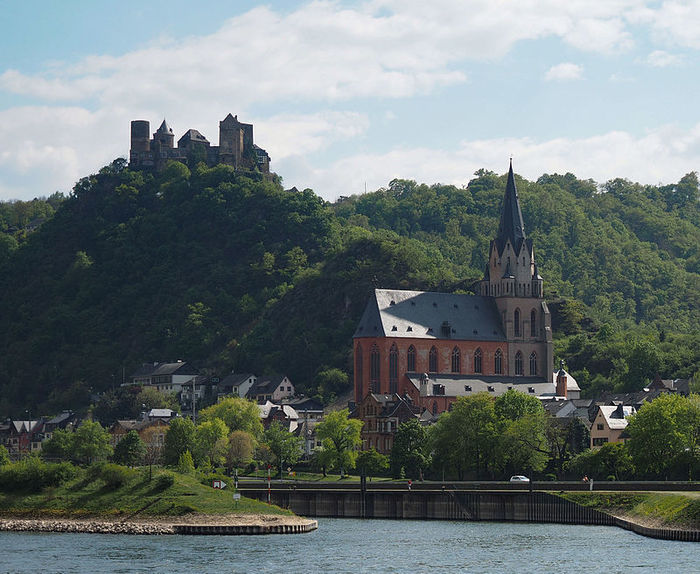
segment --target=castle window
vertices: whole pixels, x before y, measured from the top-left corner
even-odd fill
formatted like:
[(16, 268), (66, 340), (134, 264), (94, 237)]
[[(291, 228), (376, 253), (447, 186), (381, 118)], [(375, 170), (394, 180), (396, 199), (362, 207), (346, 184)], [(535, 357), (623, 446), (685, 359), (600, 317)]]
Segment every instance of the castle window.
[(380, 392), (380, 352), (377, 345), (373, 344), (370, 350), (370, 386), (373, 392)]
[(516, 309), (514, 313), (514, 336), (519, 337), (521, 333), (520, 322), (520, 310)]
[(415, 359), (415, 349), (413, 345), (408, 348), (407, 355), (407, 372), (416, 372)]
[(356, 349), (355, 358), (355, 378), (357, 382), (357, 388), (362, 390), (363, 386), (363, 361), (362, 348), (359, 344)]
[(495, 374), (503, 374), (503, 356), (500, 347), (496, 352), (494, 358), (494, 370)]
[(393, 394), (397, 392), (398, 388), (398, 350), (395, 343), (393, 344), (389, 352), (389, 392)]
[(474, 353), (474, 357), (473, 361), (474, 365), (474, 373), (482, 373), (482, 352), (480, 348), (477, 348), (475, 352)]
[(434, 346), (430, 348), (429, 357), (429, 369), (428, 367), (429, 372), (438, 372), (438, 355), (437, 350)]
[(460, 350), (456, 347), (452, 350), (451, 363), (451, 371), (454, 373), (459, 373), (461, 369), (461, 359)]
[(531, 313), (530, 322), (530, 333), (531, 337), (536, 337), (537, 331), (537, 314), (535, 309), (532, 309)]
[(528, 373), (532, 376), (537, 375), (537, 356), (535, 352), (532, 352), (529, 358), (529, 366), (530, 372)]
[(515, 356), (515, 375), (518, 376), (522, 376), (523, 374), (523, 358), (522, 354), (519, 350)]

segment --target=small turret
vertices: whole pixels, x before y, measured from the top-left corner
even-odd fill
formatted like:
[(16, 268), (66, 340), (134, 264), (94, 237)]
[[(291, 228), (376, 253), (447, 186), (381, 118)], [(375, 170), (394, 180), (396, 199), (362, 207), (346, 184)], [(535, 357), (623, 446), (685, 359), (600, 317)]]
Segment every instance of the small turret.
[(162, 123), (158, 129), (153, 135), (154, 142), (161, 146), (159, 147), (170, 149), (174, 148), (174, 135), (172, 129), (168, 125), (165, 118)]

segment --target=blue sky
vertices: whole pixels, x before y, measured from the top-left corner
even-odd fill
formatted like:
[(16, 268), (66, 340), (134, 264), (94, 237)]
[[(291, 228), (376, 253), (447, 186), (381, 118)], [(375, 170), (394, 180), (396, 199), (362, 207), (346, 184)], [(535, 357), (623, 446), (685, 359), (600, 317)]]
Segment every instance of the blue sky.
[(698, 52), (700, 45), (700, 1), (590, 0), (372, 0), (366, 2), (134, 1), (0, 0), (0, 199), (28, 199), (70, 189), (77, 179), (128, 153), (130, 119), (149, 119), (153, 132), (165, 117), (178, 138), (189, 128), (197, 129), (218, 145), (218, 122), (230, 112), (254, 126), (256, 143), (267, 150), (286, 187), (310, 188), (328, 200), (384, 186), (394, 177), (465, 185), (479, 167), (504, 172), (512, 154), (516, 171), (531, 180), (545, 173), (569, 173), (601, 182), (618, 176), (645, 183), (671, 183), (700, 166), (700, 138)]

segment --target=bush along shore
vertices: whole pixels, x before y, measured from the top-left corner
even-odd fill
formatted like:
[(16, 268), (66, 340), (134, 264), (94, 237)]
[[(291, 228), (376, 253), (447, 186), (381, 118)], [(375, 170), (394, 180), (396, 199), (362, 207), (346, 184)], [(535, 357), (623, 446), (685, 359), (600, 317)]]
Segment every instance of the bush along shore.
[(251, 499), (234, 497), (230, 488), (221, 490), (212, 488), (213, 476), (191, 473), (178, 473), (160, 469), (133, 469), (119, 465), (102, 463), (82, 468), (65, 463), (54, 464), (31, 458), (21, 462), (5, 465), (0, 470), (0, 531), (23, 531), (150, 534), (254, 534), (308, 532), (318, 527), (315, 521), (298, 517), (286, 510)]

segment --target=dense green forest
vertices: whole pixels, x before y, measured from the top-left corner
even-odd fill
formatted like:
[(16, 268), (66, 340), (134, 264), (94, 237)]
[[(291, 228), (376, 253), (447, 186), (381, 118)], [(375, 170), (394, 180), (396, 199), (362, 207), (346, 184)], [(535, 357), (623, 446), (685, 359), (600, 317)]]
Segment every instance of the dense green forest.
[[(242, 175), (225, 166), (193, 168), (175, 162), (159, 174), (129, 170), (122, 159), (79, 181), (68, 198), (57, 194), (45, 199), (0, 204), (0, 416), (28, 410), (35, 415), (88, 405), (91, 395), (115, 387), (142, 362), (186, 360), (210, 374), (250, 371), (260, 374), (284, 371), (301, 391), (313, 394), (331, 368), (351, 374), (351, 337), (372, 288), (377, 287), (467, 292), (482, 275), (490, 242), (496, 232), (506, 177), (482, 169), (463, 187), (395, 180), (384, 189), (327, 203), (310, 190), (286, 192), (279, 183)], [(554, 321), (556, 359), (564, 359), (586, 394), (606, 389), (637, 389), (652, 377), (689, 377), (700, 371), (700, 213), (697, 175), (691, 172), (672, 186), (643, 186), (620, 178), (601, 185), (571, 175), (544, 175), (535, 182), (517, 178), (526, 231), (532, 240)], [(323, 389), (326, 399), (344, 389)]]

